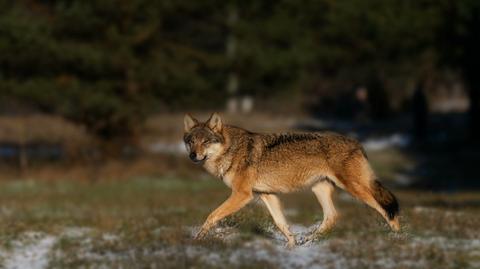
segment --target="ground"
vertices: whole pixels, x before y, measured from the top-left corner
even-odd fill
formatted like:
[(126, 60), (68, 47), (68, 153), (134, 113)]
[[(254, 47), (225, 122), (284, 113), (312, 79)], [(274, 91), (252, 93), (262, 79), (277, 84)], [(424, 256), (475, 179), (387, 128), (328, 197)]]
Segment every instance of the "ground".
[[(480, 268), (480, 239), (478, 239), (479, 207), (480, 194), (467, 192), (446, 194), (408, 191), (396, 191), (402, 207), (401, 220), (403, 227), (400, 233), (391, 232), (378, 214), (341, 191), (337, 192), (336, 200), (341, 216), (335, 230), (311, 244), (289, 250), (284, 247), (285, 242), (274, 226), (261, 201), (256, 201), (222, 223), (203, 241), (193, 241), (192, 236), (207, 215), (228, 196), (228, 190), (220, 181), (209, 177), (189, 178), (164, 177), (160, 178), (136, 178), (120, 181), (103, 181), (97, 182), (16, 180), (0, 182), (0, 264), (7, 268)], [(299, 238), (322, 220), (322, 212), (312, 193), (303, 192), (282, 197), (286, 214)]]

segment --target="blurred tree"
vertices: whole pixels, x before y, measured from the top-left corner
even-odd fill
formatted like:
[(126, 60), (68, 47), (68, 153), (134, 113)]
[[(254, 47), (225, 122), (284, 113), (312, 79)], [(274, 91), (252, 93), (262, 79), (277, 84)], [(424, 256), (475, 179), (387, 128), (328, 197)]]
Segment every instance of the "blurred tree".
[(447, 19), (444, 20), (442, 26), (438, 30), (439, 41), (435, 44), (439, 50), (439, 54), (443, 56), (443, 62), (449, 66), (460, 69), (465, 81), (469, 96), (469, 100), (470, 104), (469, 108), (470, 126), (471, 133), (473, 138), (477, 138), (480, 133), (480, 76), (477, 74), (480, 69), (480, 33), (479, 29), (480, 23), (480, 1), (472, 0), (455, 1), (449, 0), (442, 1), (443, 12), (442, 16)]
[[(223, 65), (221, 48), (223, 44), (221, 24), (215, 24), (221, 17), (202, 12), (203, 9), (211, 10), (215, 8), (214, 1), (204, 1), (200, 4), (192, 3), (187, 4), (170, 1), (151, 2), (147, 1), (23, 1), (12, 2), (8, 1), (1, 4), (0, 29), (0, 83), (2, 100), (16, 100), (27, 104), (43, 112), (60, 114), (70, 119), (86, 125), (89, 130), (105, 141), (110, 141), (114, 138), (134, 138), (143, 119), (149, 112), (166, 109), (190, 102), (204, 102), (195, 105), (203, 108), (215, 100), (197, 97), (204, 95), (215, 85), (221, 85), (217, 74), (209, 71)], [(185, 21), (184, 16), (193, 19)]]
[[(388, 115), (394, 98), (403, 92), (410, 80), (419, 77), (423, 66), (435, 66), (439, 54), (449, 54), (448, 65), (461, 67), (470, 87), (472, 122), (478, 122), (479, 104), (476, 70), (478, 54), (478, 1), (426, 0), (355, 0), (333, 1), (327, 0), (229, 1), (207, 0), (202, 1), (94, 0), (75, 1), (59, 0), (42, 1), (24, 0), (0, 2), (0, 102), (12, 101), (48, 113), (56, 113), (86, 125), (91, 132), (106, 141), (119, 137), (135, 137), (145, 117), (154, 111), (223, 108), (228, 95), (225, 87), (230, 73), (236, 76), (239, 93), (265, 99), (284, 95), (289, 108), (295, 106), (294, 97), (301, 96), (310, 100), (341, 96), (356, 85), (369, 88), (370, 110), (376, 118)], [(235, 36), (235, 57), (228, 59), (228, 36)], [(234, 6), (238, 17), (234, 24), (227, 23), (230, 6)], [(451, 42), (438, 42), (438, 36), (443, 36)]]
[[(441, 9), (435, 5), (435, 1), (424, 0), (420, 1), (406, 0), (385, 1), (377, 0), (366, 1), (356, 0), (345, 1), (327, 1), (326, 11), (323, 26), (318, 28), (318, 49), (316, 50), (317, 70), (344, 84), (348, 82), (346, 89), (350, 88), (354, 85), (362, 85), (367, 87), (369, 91), (369, 99), (372, 116), (376, 118), (381, 118), (386, 116), (390, 113), (393, 96), (398, 96), (397, 92), (407, 87), (408, 78), (418, 76), (422, 66), (429, 65), (434, 58), (430, 57), (434, 49), (432, 45), (435, 38), (435, 29), (442, 20), (439, 16)], [(392, 86), (391, 82), (402, 77), (403, 84)]]
[(424, 142), (427, 135), (428, 125), (428, 104), (426, 96), (424, 92), (425, 82), (421, 80), (416, 86), (412, 99), (412, 105), (413, 127), (413, 135), (417, 142)]

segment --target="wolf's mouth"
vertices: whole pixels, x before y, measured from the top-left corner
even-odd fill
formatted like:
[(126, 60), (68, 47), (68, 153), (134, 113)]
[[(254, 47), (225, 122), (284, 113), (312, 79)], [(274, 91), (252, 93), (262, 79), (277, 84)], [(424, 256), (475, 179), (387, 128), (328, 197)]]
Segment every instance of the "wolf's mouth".
[(207, 157), (205, 156), (204, 158), (200, 159), (191, 160), (196, 164), (199, 164), (204, 162), (205, 160), (206, 162)]

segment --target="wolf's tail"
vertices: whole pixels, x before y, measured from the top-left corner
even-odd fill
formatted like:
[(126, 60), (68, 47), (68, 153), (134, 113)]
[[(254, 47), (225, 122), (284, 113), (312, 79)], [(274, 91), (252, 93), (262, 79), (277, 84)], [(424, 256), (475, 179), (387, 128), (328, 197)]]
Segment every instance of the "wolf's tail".
[(391, 191), (390, 191), (383, 186), (379, 181), (375, 180), (372, 183), (372, 193), (374, 198), (381, 206), (386, 212), (388, 216), (389, 219), (392, 220), (398, 215), (399, 211), (399, 205), (396, 198)]

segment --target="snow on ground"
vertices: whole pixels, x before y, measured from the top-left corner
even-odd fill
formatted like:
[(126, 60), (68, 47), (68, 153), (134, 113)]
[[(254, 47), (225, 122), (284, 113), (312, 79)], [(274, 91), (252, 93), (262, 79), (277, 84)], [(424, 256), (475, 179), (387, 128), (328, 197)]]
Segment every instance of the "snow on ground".
[[(344, 255), (343, 251), (337, 249), (339, 245), (355, 247), (361, 247), (362, 243), (344, 239), (332, 238), (317, 241), (317, 242), (298, 246), (292, 249), (286, 248), (283, 236), (274, 228), (268, 229), (267, 234), (271, 234), (270, 238), (256, 236), (245, 241), (234, 243), (234, 247), (218, 249), (195, 244), (164, 246), (157, 248), (129, 248), (118, 251), (100, 250), (94, 247), (94, 240), (113, 241), (122, 240), (120, 235), (108, 233), (98, 237), (92, 237), (94, 229), (73, 227), (65, 229), (57, 236), (36, 232), (29, 232), (22, 234), (19, 238), (12, 242), (12, 249), (5, 251), (0, 255), (3, 259), (3, 263), (0, 267), (9, 269), (32, 268), (48, 268), (50, 259), (60, 260), (69, 255), (75, 255), (77, 259), (89, 262), (94, 266), (105, 266), (112, 262), (133, 261), (146, 258), (161, 261), (185, 259), (191, 261), (201, 261), (204, 265), (218, 266), (224, 264), (235, 266), (244, 266), (250, 263), (265, 263), (273, 265), (278, 268), (354, 268), (358, 265), (368, 264), (374, 267), (385, 268), (416, 268), (429, 265), (428, 257), (419, 257), (415, 253), (419, 250), (431, 248), (448, 254), (461, 251), (472, 257), (479, 257), (480, 239), (458, 239), (439, 236), (427, 237), (409, 236), (401, 252), (396, 255), (385, 255), (384, 250), (389, 248), (390, 241), (379, 238), (373, 238), (372, 251), (379, 252), (371, 257), (349, 257)], [(64, 237), (78, 239), (80, 248), (69, 254), (64, 253), (62, 249), (54, 249), (56, 243)], [(228, 242), (229, 238), (238, 238), (239, 231), (232, 227), (224, 228), (215, 228), (220, 237)], [(307, 227), (300, 225), (292, 225), (291, 229), (299, 238), (311, 231), (314, 227)], [(158, 228), (155, 233), (169, 233), (170, 227)], [(199, 227), (185, 227), (185, 231), (193, 233)], [(424, 212), (424, 208), (419, 208), (419, 212)], [(475, 266), (476, 262), (469, 265)]]
[(290, 249), (285, 248), (283, 244), (274, 244), (271, 240), (265, 239), (256, 239), (247, 242), (240, 248), (235, 250), (230, 254), (229, 261), (235, 265), (239, 265), (243, 263), (247, 260), (259, 262), (263, 261), (276, 265), (280, 268), (326, 268), (325, 266), (336, 268), (346, 268), (346, 260), (342, 257), (330, 250), (329, 243), (328, 241), (323, 241), (310, 245), (298, 246), (290, 250)]
[(412, 176), (404, 174), (398, 173), (394, 175), (394, 180), (399, 186), (403, 186), (405, 187), (409, 186), (414, 183), (415, 179)]
[[(480, 247), (480, 239), (454, 239), (440, 236), (430, 237), (412, 237), (408, 235), (401, 235), (407, 240), (402, 252), (397, 255), (376, 258), (366, 257), (365, 261), (361, 257), (352, 259), (345, 256), (341, 252), (335, 251), (332, 245), (347, 243), (342, 239), (333, 239), (320, 240), (314, 243), (298, 246), (292, 249), (286, 249), (283, 236), (273, 228), (267, 232), (272, 233), (272, 238), (262, 238), (256, 237), (248, 241), (243, 242), (240, 246), (232, 249), (227, 249), (216, 252), (201, 246), (184, 246), (185, 257), (191, 260), (199, 260), (214, 267), (227, 261), (233, 265), (244, 265), (250, 262), (265, 262), (275, 265), (279, 268), (354, 268), (358, 265), (367, 264), (374, 265), (380, 268), (417, 268), (423, 264), (427, 266), (430, 262), (424, 257), (417, 259), (416, 250), (432, 247), (447, 254), (460, 250), (470, 256), (478, 257)], [(300, 225), (292, 225), (291, 229), (300, 239), (314, 228)], [(384, 256), (382, 251), (389, 248), (390, 241), (379, 238), (374, 239), (380, 256)], [(178, 247), (171, 247), (154, 252), (159, 257), (167, 257), (173, 253), (179, 253)], [(361, 242), (350, 242), (353, 247), (361, 247)], [(238, 232), (233, 229), (229, 232)], [(469, 265), (475, 266), (475, 262)], [(398, 256), (402, 257), (399, 261)]]
[(64, 228), (61, 235), (63, 236), (61, 237), (72, 238), (78, 238), (83, 237), (94, 231), (93, 229), (86, 227), (66, 227), (68, 228)]
[(35, 269), (40, 269), (47, 268), (49, 261), (49, 253), (57, 241), (56, 236), (46, 235), (41, 233), (29, 232), (24, 234), (20, 240), (15, 240), (13, 243), (13, 248), (10, 253), (4, 255), (4, 268), (9, 269), (22, 269), (26, 268)]
[[(256, 237), (250, 240), (243, 242), (237, 247), (216, 252), (206, 247), (193, 245), (169, 247), (155, 251), (153, 255), (159, 258), (165, 259), (177, 253), (183, 253), (188, 260), (198, 260), (208, 265), (214, 266), (218, 266), (227, 262), (232, 265), (237, 266), (249, 264), (249, 262), (264, 262), (275, 265), (279, 268), (346, 268), (346, 259), (330, 251), (329, 241), (324, 241), (313, 244), (298, 246), (292, 249), (285, 248), (286, 242), (283, 236), (273, 227), (266, 232), (271, 233), (272, 238), (262, 238)], [(228, 235), (228, 233), (238, 233), (238, 231), (232, 228), (216, 228), (214, 236), (220, 238), (226, 238), (237, 237), (233, 234)], [(291, 230), (300, 237), (305, 235), (312, 229), (301, 225), (292, 225)], [(191, 234), (198, 229), (197, 227), (188, 227), (187, 229)]]
[(444, 215), (447, 217), (460, 217), (465, 215), (466, 214), (462, 211), (456, 211), (443, 209), (432, 207), (419, 206), (415, 206), (412, 210), (416, 213), (431, 214), (435, 214)]
[(179, 141), (175, 143), (158, 141), (158, 142), (148, 145), (147, 148), (150, 152), (155, 153), (170, 154), (177, 155), (186, 154), (186, 149), (184, 144), (183, 141)]
[(408, 146), (411, 142), (411, 137), (405, 134), (397, 133), (389, 136), (374, 138), (370, 138), (362, 142), (362, 144), (366, 150), (370, 150), (375, 151), (382, 150), (388, 148), (396, 147), (400, 147), (400, 148)]
[[(20, 235), (18, 239), (14, 240), (11, 244), (13, 248), (1, 252), (1, 257), (4, 264), (0, 264), (0, 268), (11, 269), (39, 269), (48, 268), (53, 248), (60, 238), (64, 237), (67, 238), (79, 238), (87, 236), (94, 229), (83, 227), (69, 227), (64, 229), (60, 235), (60, 237), (39, 232), (26, 232)], [(116, 235), (106, 234), (102, 236), (106, 240), (115, 240)]]

